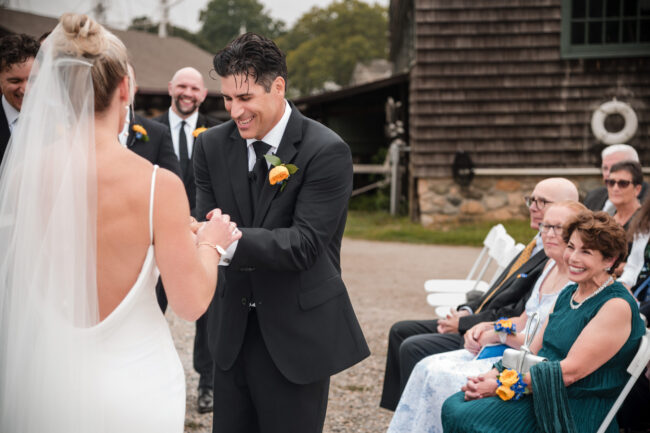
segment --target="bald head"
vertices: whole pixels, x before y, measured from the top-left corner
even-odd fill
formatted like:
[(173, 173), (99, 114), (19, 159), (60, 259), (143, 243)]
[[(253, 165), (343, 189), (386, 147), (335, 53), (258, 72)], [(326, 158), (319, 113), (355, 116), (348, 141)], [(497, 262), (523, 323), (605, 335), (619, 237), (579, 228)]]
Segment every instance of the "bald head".
[(168, 92), (172, 99), (172, 110), (180, 117), (184, 119), (195, 113), (208, 94), (205, 86), (203, 78), (200, 72), (194, 68), (190, 67), (185, 67), (177, 71), (172, 78), (168, 85)]
[(537, 230), (541, 221), (543, 220), (546, 208), (546, 204), (556, 202), (568, 200), (577, 202), (579, 199), (578, 191), (575, 185), (567, 179), (558, 177), (545, 179), (539, 182), (535, 187), (531, 195), (531, 203), (529, 207), (529, 211), (531, 220), (531, 228)]

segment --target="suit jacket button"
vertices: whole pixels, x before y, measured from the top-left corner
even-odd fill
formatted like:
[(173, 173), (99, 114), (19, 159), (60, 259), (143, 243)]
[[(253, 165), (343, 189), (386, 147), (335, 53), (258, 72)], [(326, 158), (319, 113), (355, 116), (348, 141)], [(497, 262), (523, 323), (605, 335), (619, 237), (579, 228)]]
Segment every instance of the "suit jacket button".
[(242, 305), (246, 306), (247, 305), (248, 305), (247, 303), (247, 299), (248, 298), (244, 297), (241, 299)]

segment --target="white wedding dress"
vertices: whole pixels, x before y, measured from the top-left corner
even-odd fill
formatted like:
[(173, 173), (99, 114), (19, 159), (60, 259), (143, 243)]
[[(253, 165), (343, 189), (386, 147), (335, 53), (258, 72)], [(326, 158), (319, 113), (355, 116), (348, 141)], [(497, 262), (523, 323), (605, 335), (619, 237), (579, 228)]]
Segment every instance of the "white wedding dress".
[[(155, 262), (154, 245), (150, 244), (141, 270), (135, 283), (123, 300), (105, 319), (93, 327), (78, 330), (79, 343), (91, 347), (90, 353), (96, 354), (96, 359), (88, 359), (87, 375), (82, 382), (86, 388), (83, 392), (90, 397), (86, 411), (91, 414), (98, 408), (103, 408), (100, 419), (96, 420), (97, 430), (114, 433), (181, 433), (184, 428), (185, 398), (185, 381), (183, 369), (172, 339), (168, 324), (156, 301), (155, 288), (159, 273)], [(156, 170), (158, 166), (154, 166), (151, 185), (149, 219), (151, 243), (153, 239), (152, 213)]]
[[(155, 287), (158, 277), (153, 242), (152, 215), (156, 168), (152, 173), (149, 206), (150, 245), (136, 281), (122, 301), (103, 321), (99, 321), (97, 286), (97, 164), (95, 128), (95, 96), (92, 73), (101, 57), (81, 55), (70, 49), (72, 38), (60, 23), (42, 44), (31, 71), (18, 123), (13, 131), (0, 167), (0, 338), (0, 433), (180, 433), (184, 430), (185, 388), (184, 373), (166, 321), (156, 302)], [(111, 48), (110, 53), (126, 62), (126, 50), (114, 35), (102, 29), (94, 37)], [(90, 38), (87, 27), (78, 30), (81, 38)]]

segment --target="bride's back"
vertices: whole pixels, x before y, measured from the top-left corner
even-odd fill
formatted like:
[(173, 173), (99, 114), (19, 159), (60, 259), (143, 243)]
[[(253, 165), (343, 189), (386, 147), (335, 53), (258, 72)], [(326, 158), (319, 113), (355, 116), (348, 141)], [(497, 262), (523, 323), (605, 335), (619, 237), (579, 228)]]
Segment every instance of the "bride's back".
[(116, 308), (136, 281), (145, 258), (150, 241), (149, 234), (149, 204), (153, 166), (147, 161), (116, 143), (106, 143), (105, 148), (98, 142), (97, 153), (98, 198), (97, 203), (97, 280), (100, 321)]

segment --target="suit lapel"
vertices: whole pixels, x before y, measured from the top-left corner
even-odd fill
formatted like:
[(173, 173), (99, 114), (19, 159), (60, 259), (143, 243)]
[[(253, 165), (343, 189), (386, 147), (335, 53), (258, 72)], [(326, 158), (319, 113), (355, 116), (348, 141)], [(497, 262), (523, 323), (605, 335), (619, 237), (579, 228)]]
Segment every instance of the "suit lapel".
[(132, 129), (135, 123), (135, 117), (132, 117), (128, 128), (127, 143), (126, 142), (127, 148), (131, 148), (133, 145), (135, 141), (135, 133)]
[[(299, 112), (296, 107), (292, 105), (292, 112), (284, 134), (276, 154), (283, 163), (290, 163), (297, 152), (295, 145), (302, 139), (302, 116)], [(253, 227), (260, 226), (265, 217), (271, 202), (280, 189), (280, 185), (271, 185), (267, 179), (264, 183), (256, 208), (253, 223)], [(272, 166), (268, 169), (271, 170)]]
[(243, 222), (244, 226), (250, 227), (253, 219), (250, 195), (248, 173), (248, 158), (246, 141), (240, 137), (236, 129), (230, 136), (231, 140), (226, 157), (230, 181), (233, 191)]
[(7, 144), (10, 138), (10, 132), (8, 122), (5, 113), (4, 109), (0, 102), (0, 162), (2, 161), (5, 153)]

